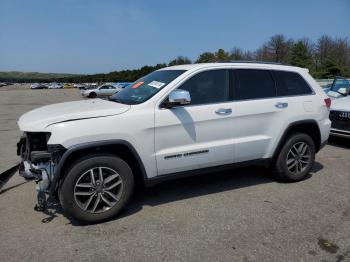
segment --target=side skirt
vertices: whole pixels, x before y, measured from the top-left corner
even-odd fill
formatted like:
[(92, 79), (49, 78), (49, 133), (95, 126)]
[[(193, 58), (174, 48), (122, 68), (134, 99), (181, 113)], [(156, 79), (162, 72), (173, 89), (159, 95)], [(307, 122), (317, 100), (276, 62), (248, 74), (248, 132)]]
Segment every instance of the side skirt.
[(145, 186), (148, 187), (153, 186), (159, 183), (170, 180), (187, 177), (210, 173), (219, 172), (232, 169), (250, 166), (262, 166), (266, 168), (267, 167), (271, 164), (272, 160), (272, 158), (265, 158), (267, 159), (262, 159), (252, 160), (224, 165), (210, 167), (179, 172), (168, 174), (146, 179), (145, 182)]

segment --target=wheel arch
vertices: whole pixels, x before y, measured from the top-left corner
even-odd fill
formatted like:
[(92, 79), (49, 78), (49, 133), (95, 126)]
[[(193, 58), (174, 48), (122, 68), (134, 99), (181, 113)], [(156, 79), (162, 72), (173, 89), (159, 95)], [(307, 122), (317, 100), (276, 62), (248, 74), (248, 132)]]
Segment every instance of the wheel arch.
[[(106, 153), (115, 155), (121, 158), (128, 163), (133, 172), (134, 177), (137, 182), (144, 184), (147, 178), (147, 174), (142, 161), (140, 157), (135, 149), (128, 141), (122, 140), (104, 140), (106, 141), (101, 141), (84, 143), (72, 146), (65, 151), (62, 156), (56, 168), (54, 173), (53, 180), (50, 186), (50, 196), (54, 195), (57, 189), (60, 179), (64, 176), (65, 172), (70, 165), (76, 160), (80, 158), (85, 155), (97, 153)], [(133, 164), (130, 162), (136, 162)]]
[(97, 96), (97, 93), (94, 91), (93, 91), (89, 93), (88, 97), (93, 97)]
[(321, 133), (318, 125), (316, 120), (310, 119), (308, 120), (303, 120), (294, 122), (288, 125), (286, 129), (281, 137), (277, 146), (275, 149), (273, 156), (273, 160), (274, 158), (275, 160), (288, 136), (289, 135), (297, 132), (304, 133), (310, 136), (313, 141), (314, 141), (316, 149), (316, 153), (320, 150), (321, 146)]

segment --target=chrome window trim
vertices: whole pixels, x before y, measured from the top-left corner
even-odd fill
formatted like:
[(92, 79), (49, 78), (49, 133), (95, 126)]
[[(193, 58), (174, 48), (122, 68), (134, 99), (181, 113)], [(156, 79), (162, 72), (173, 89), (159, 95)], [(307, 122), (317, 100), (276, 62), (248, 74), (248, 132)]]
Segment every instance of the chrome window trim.
[[(289, 72), (297, 74), (304, 80), (309, 88), (310, 88), (311, 92), (310, 94), (288, 95), (282, 96), (278, 96), (259, 98), (246, 99), (238, 100), (234, 99), (226, 101), (201, 104), (191, 105), (193, 104), (183, 105), (177, 106), (172, 108), (187, 107), (200, 106), (218, 104), (230, 103), (235, 102), (256, 101), (268, 99), (276, 99), (296, 97), (301, 97), (314, 96), (317, 94), (316, 93), (309, 83), (299, 72), (293, 71), (276, 69), (266, 68), (248, 68), (225, 67), (221, 68), (206, 68), (203, 70), (197, 70), (192, 73), (188, 78), (186, 78), (178, 83), (175, 88), (171, 89), (165, 96), (158, 105), (158, 109), (162, 110), (165, 109), (170, 109), (168, 108), (161, 107), (165, 101), (168, 97), (171, 91), (172, 91), (179, 88), (182, 84), (189, 80), (193, 77), (200, 73), (208, 71), (217, 70), (253, 70), (265, 70), (269, 71), (274, 81), (276, 89), (276, 93), (277, 92), (276, 81), (272, 71)], [(232, 85), (233, 91), (234, 92), (235, 91), (233, 86)], [(230, 88), (232, 83), (230, 83), (229, 82)]]

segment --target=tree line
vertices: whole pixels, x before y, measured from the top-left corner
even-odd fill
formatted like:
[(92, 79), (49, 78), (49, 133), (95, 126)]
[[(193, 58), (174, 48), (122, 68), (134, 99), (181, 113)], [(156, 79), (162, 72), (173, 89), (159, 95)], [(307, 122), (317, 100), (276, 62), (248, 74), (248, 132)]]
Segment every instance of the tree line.
[[(114, 82), (123, 81), (132, 82), (141, 77), (155, 70), (168, 66), (195, 63), (219, 62), (240, 61), (252, 61), (273, 62), (287, 64), (307, 68), (310, 70), (311, 75), (315, 78), (331, 78), (337, 75), (341, 75), (346, 77), (350, 77), (350, 43), (348, 39), (340, 37), (334, 38), (324, 35), (315, 41), (305, 38), (295, 40), (287, 37), (282, 34), (277, 34), (272, 37), (256, 50), (252, 51), (243, 49), (238, 47), (234, 47), (230, 50), (225, 50), (221, 48), (214, 52), (205, 52), (199, 55), (195, 61), (191, 61), (187, 56), (179, 56), (167, 63), (163, 63), (152, 66), (144, 66), (138, 69), (116, 71), (104, 74), (82, 75), (75, 75), (67, 77), (54, 79), (51, 78), (50, 81), (73, 82)], [(38, 80), (42, 82), (49, 80)]]
[(185, 56), (179, 56), (168, 63), (158, 64), (154, 66), (145, 66), (139, 69), (117, 71), (106, 74), (100, 74), (75, 77), (71, 78), (71, 81), (86, 82), (99, 81), (103, 82), (112, 81), (133, 81), (155, 70), (168, 66), (194, 63), (220, 62), (239, 61), (254, 61), (273, 62), (308, 68), (314, 78), (331, 78), (337, 75), (341, 75), (346, 77), (350, 77), (350, 41), (346, 38), (334, 38), (324, 35), (315, 41), (306, 38), (295, 40), (287, 37), (282, 34), (276, 34), (255, 51), (245, 50), (238, 47), (233, 47), (229, 52), (223, 49), (219, 49), (215, 52), (203, 52), (194, 62)]

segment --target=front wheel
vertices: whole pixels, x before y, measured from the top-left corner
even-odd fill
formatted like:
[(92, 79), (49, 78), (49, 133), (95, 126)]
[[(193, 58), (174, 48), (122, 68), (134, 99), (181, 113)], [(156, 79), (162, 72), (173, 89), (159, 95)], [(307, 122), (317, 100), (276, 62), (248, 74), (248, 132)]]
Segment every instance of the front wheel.
[(89, 223), (97, 223), (111, 218), (118, 214), (131, 198), (134, 185), (134, 181), (132, 171), (126, 162), (118, 157), (110, 155), (93, 155), (77, 161), (71, 166), (60, 185), (59, 192), (59, 199), (64, 211), (74, 218), (82, 222)]
[(88, 97), (91, 98), (96, 98), (97, 96), (98, 95), (94, 92), (90, 93)]
[(279, 154), (276, 160), (274, 168), (275, 172), (280, 179), (284, 181), (291, 182), (296, 182), (302, 180), (307, 176), (311, 169), (314, 163), (315, 155), (315, 146), (314, 142), (310, 136), (306, 134), (302, 133), (294, 133), (288, 137)]

